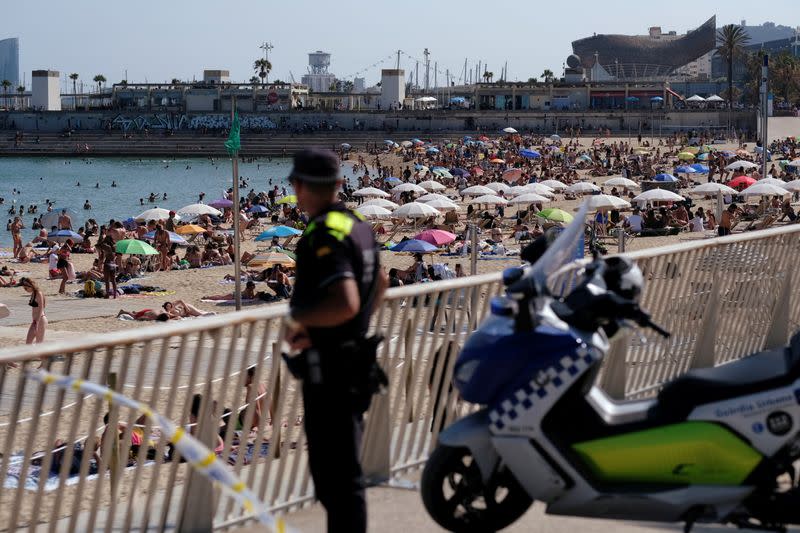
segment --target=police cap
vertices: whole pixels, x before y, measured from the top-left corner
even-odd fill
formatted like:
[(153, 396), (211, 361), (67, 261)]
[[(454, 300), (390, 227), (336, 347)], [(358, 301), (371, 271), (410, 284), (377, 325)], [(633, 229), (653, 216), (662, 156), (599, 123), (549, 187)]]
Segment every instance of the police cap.
[(339, 171), (339, 160), (335, 153), (329, 150), (320, 148), (307, 148), (295, 153), (294, 158), (294, 166), (289, 177), (289, 181), (296, 180), (308, 183), (325, 184), (335, 184), (340, 180)]

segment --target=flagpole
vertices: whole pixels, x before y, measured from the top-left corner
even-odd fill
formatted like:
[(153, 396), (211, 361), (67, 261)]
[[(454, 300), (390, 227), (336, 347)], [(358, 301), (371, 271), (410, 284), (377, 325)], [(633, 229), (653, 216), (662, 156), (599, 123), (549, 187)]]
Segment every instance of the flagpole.
[[(233, 260), (234, 264), (235, 289), (234, 291), (236, 312), (241, 310), (241, 267), (240, 260), (241, 256), (240, 249), (240, 210), (238, 174), (238, 150), (232, 155), (233, 213), (233, 226), (234, 256)], [(231, 127), (232, 129), (236, 111), (236, 95), (232, 93), (231, 120)]]

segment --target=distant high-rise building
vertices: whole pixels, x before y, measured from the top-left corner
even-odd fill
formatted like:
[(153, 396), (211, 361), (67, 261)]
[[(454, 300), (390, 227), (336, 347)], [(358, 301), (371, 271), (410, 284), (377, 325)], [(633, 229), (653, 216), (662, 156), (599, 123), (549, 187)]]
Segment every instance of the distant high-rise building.
[(7, 80), (11, 82), (14, 89), (20, 84), (19, 69), (19, 41), (17, 37), (0, 40), (0, 81)]
[(356, 77), (353, 81), (353, 88), (352, 93), (363, 93), (366, 91), (365, 78), (361, 77)]

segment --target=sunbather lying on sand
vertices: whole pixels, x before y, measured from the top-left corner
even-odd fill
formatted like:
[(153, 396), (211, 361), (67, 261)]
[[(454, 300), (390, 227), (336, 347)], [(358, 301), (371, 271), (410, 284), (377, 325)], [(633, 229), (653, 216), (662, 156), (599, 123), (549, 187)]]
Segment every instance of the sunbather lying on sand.
[(215, 315), (217, 313), (201, 310), (181, 300), (177, 300), (172, 302), (165, 302), (162, 307), (171, 318), (179, 318), (194, 317)]
[(121, 309), (116, 317), (129, 317), (128, 320), (147, 321), (167, 321), (171, 318), (169, 314), (165, 312), (159, 312), (152, 309), (144, 309), (137, 312), (133, 312), (122, 310)]

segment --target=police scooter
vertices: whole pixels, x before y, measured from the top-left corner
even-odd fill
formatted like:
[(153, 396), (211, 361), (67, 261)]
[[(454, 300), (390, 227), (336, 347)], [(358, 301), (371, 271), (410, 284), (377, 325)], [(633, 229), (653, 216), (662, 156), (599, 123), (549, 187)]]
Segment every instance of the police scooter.
[(501, 530), (516, 521), (536, 499), (544, 503), (548, 514), (613, 519), (685, 523), (686, 532), (696, 523), (715, 523), (782, 532), (787, 524), (800, 524), (800, 492), (793, 462), (800, 459), (800, 337), (796, 334), (786, 348), (758, 353), (724, 366), (691, 371), (665, 385), (656, 398), (619, 402), (593, 385), (612, 336), (619, 328), (635, 324), (667, 336), (637, 304), (644, 277), (638, 267), (626, 258), (596, 258), (585, 267), (583, 281), (563, 299), (555, 299), (548, 289), (548, 277), (567, 263), (583, 231), (586, 206), (534, 265), (504, 272), (506, 295), (492, 300), (490, 317), (471, 335), (455, 363), (453, 383), (464, 400), (482, 407), (443, 430), (422, 474), (421, 495), (428, 513), (442, 527), (453, 532), (481, 532)]

